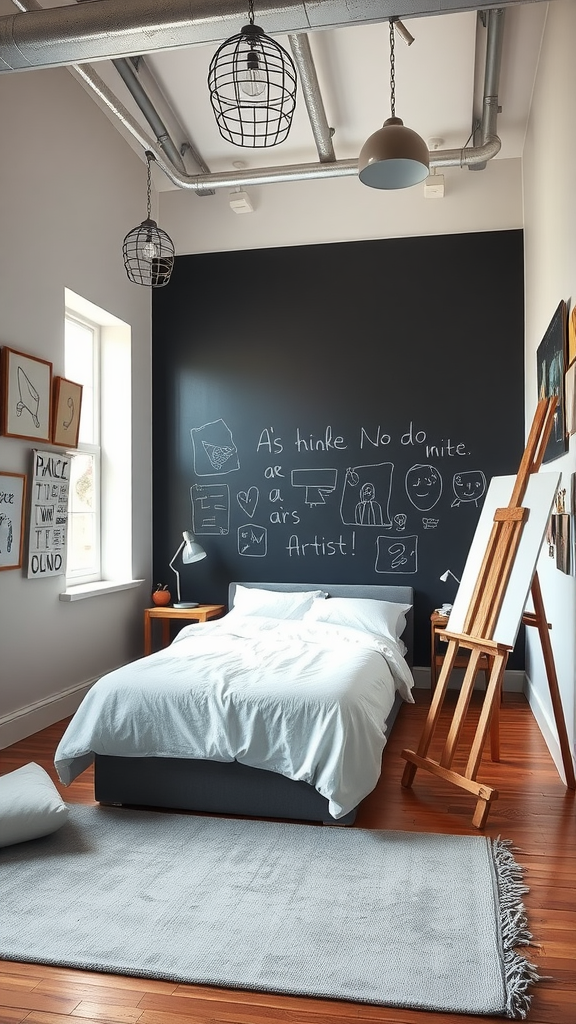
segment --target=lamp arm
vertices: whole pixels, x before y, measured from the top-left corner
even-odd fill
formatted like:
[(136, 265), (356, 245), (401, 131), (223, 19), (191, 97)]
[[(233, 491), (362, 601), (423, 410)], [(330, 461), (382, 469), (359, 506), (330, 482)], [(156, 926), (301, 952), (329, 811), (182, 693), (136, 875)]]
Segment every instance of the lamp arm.
[(169, 563), (169, 566), (176, 575), (177, 589), (177, 599), (179, 603), (181, 601), (180, 584), (180, 576), (179, 571), (175, 568), (173, 564), (185, 545), (185, 541), (183, 540)]

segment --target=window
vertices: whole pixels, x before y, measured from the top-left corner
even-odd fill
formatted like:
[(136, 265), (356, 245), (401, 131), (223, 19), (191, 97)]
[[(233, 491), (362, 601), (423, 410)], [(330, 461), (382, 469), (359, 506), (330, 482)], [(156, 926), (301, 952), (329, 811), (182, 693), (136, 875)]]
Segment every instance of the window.
[(65, 320), (65, 377), (83, 385), (78, 451), (72, 456), (68, 524), (67, 579), (84, 583), (101, 579), (100, 537), (101, 533), (101, 501), (100, 396), (100, 331), (98, 325), (82, 319), (67, 310)]
[(132, 540), (131, 331), (128, 324), (66, 288), (65, 293), (65, 344), (64, 377), (83, 385), (83, 393), (78, 448), (72, 453), (66, 583), (66, 592), (60, 596), (62, 600), (73, 600), (106, 590), (116, 590), (137, 584), (132, 579)]

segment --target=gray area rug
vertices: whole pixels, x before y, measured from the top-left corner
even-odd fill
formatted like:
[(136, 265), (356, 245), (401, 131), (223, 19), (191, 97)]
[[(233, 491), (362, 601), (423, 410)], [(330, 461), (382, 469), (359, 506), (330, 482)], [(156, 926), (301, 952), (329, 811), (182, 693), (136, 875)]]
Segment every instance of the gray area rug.
[(536, 970), (514, 947), (530, 942), (521, 895), (527, 890), (508, 843), (479, 836), (457, 836), (325, 827), (72, 805), (68, 822), (54, 835), (0, 850), (0, 958), (235, 988), (342, 999), (381, 1005), (524, 1018), (530, 1005), (529, 987), (539, 979)]

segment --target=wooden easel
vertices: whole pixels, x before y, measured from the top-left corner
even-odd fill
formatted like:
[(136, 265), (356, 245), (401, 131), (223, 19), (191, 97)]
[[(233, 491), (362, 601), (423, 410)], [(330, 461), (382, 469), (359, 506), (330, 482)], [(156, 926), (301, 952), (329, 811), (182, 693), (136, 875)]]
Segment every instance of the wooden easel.
[[(487, 735), (490, 728), (492, 761), (499, 761), (498, 719), (502, 682), (511, 647), (495, 641), (493, 637), (528, 512), (522, 505), (530, 475), (539, 471), (553, 424), (556, 396), (539, 401), (508, 506), (496, 509), (489, 539), (461, 633), (445, 631), (439, 636), (449, 644), (417, 751), (403, 749), (402, 754), (406, 761), (401, 784), (409, 789), (419, 767), (477, 796), (477, 801), (472, 823), (478, 829), (485, 825), (491, 803), (498, 795), (497, 790), (476, 780)], [(576, 782), (549, 634), (538, 577), (534, 571), (531, 588), (534, 611), (522, 615), (521, 622), (538, 628), (568, 788), (576, 790)], [(448, 682), (461, 646), (470, 651), (468, 664), (440, 761), (431, 760), (428, 754), (448, 687)], [(482, 654), (487, 655), (491, 668), (479, 719), (463, 774), (453, 770), (452, 766), (468, 709)]]

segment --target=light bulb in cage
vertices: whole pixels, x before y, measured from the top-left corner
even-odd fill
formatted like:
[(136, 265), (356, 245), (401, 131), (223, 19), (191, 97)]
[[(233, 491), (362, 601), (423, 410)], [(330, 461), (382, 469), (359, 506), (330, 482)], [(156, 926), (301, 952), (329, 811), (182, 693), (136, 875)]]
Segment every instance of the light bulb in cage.
[(260, 96), (266, 91), (266, 82), (265, 75), (262, 71), (260, 65), (260, 59), (256, 50), (252, 49), (248, 53), (246, 59), (246, 70), (240, 73), (239, 80), (239, 86), (242, 92), (248, 97), (253, 98)]
[(289, 133), (296, 102), (296, 72), (294, 64), (286, 50), (254, 23), (253, 0), (249, 0), (249, 23), (237, 34), (226, 40), (215, 53), (209, 66), (208, 83), (211, 103), (220, 135), (227, 141), (239, 147), (270, 147), (282, 143)]
[(143, 258), (152, 260), (158, 256), (158, 252), (157, 247), (152, 240), (149, 235), (142, 244), (141, 249), (141, 254)]
[(169, 282), (175, 261), (175, 247), (169, 235), (159, 227), (155, 221), (151, 219), (151, 180), (150, 161), (155, 158), (151, 152), (146, 152), (147, 164), (147, 218), (137, 227), (131, 230), (124, 238), (122, 252), (125, 269), (130, 282), (155, 288), (166, 286)]

